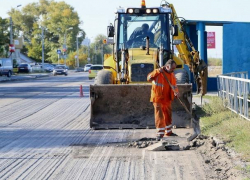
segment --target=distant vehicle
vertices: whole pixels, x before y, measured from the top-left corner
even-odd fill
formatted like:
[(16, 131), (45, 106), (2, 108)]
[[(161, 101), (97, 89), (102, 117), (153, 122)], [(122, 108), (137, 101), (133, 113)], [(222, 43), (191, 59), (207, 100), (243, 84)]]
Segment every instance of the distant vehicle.
[(24, 63), (20, 64), (18, 66), (18, 73), (24, 72), (28, 73), (32, 72), (32, 68), (30, 64)]
[(89, 70), (89, 79), (94, 79), (96, 76), (98, 72), (99, 71), (103, 69), (103, 65), (92, 65)]
[(5, 75), (8, 77), (12, 77), (11, 76), (13, 72), (13, 67), (11, 59), (7, 58), (1, 58), (0, 61), (0, 76)]
[(54, 76), (59, 75), (63, 75), (67, 76), (68, 74), (68, 68), (67, 70), (68, 67), (64, 65), (57, 65), (54, 67), (53, 74)]
[(67, 65), (63, 64), (50, 64), (53, 65), (55, 67), (59, 65), (64, 66), (65, 66), (68, 71), (69, 69), (69, 67)]
[(68, 71), (69, 69), (70, 68), (66, 65), (63, 65), (65, 66)]
[(92, 65), (93, 64), (86, 64), (84, 67), (84, 72), (90, 71), (89, 70)]
[(47, 72), (53, 72), (54, 68), (54, 66), (52, 64), (46, 63), (44, 65), (44, 70)]
[(55, 67), (60, 64), (50, 64), (53, 65)]

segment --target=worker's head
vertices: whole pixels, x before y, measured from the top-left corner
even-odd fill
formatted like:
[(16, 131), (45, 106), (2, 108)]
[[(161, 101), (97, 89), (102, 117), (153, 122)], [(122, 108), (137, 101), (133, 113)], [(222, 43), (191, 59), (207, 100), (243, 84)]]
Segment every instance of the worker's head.
[(144, 33), (148, 33), (147, 32), (149, 28), (149, 25), (146, 23), (142, 24), (141, 28), (142, 26), (142, 30)]
[(175, 61), (173, 59), (169, 59), (164, 66), (166, 71), (169, 73), (173, 73), (176, 68), (176, 66), (177, 66)]

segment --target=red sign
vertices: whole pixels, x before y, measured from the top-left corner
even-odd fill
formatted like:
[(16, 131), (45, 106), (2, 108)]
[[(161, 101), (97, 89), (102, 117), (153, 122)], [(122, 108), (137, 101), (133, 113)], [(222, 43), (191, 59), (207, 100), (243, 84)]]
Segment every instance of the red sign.
[(10, 44), (9, 47), (9, 52), (15, 52), (15, 46), (12, 44)]
[(215, 49), (215, 32), (207, 32), (207, 48), (210, 49)]

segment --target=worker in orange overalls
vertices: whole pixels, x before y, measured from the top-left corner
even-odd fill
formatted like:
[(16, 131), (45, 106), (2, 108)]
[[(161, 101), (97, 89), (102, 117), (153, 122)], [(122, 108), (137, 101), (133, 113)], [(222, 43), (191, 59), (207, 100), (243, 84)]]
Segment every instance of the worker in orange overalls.
[[(148, 81), (152, 81), (152, 86), (150, 102), (153, 102), (155, 117), (155, 123), (157, 130), (157, 139), (158, 141), (162, 139), (164, 135), (169, 136), (173, 136), (172, 129), (172, 114), (171, 103), (174, 99), (175, 96), (179, 97), (178, 89), (176, 85), (176, 79), (174, 73), (173, 73), (176, 67), (176, 63), (173, 59), (169, 59), (164, 66), (160, 68), (155, 70), (148, 74), (147, 79)], [(168, 81), (165, 79), (168, 78)], [(163, 74), (164, 72), (165, 76)]]

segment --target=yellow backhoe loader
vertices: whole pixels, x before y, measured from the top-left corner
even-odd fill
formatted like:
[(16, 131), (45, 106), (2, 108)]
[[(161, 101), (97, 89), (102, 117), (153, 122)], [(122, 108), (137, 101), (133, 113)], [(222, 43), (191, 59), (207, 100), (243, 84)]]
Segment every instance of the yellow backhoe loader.
[[(176, 99), (172, 104), (173, 114), (173, 124), (177, 127), (192, 127), (192, 114), (187, 112), (192, 112), (192, 84), (189, 79), (189, 75), (187, 71), (184, 67), (185, 64), (194, 75), (197, 85), (198, 92), (202, 95), (206, 94), (207, 72), (207, 66), (199, 57), (199, 53), (195, 49), (185, 31), (182, 23), (179, 19), (174, 9), (173, 5), (166, 2), (162, 3), (160, 7), (146, 7), (145, 0), (142, 0), (141, 7), (118, 8), (116, 12), (116, 17), (114, 21), (114, 25), (110, 24), (107, 29), (108, 33), (108, 38), (106, 42), (113, 45), (113, 55), (107, 58), (104, 62), (104, 69), (97, 74), (94, 85), (90, 85), (91, 112), (90, 127), (94, 129), (151, 128), (155, 128), (154, 121), (153, 105), (149, 102), (151, 89), (151, 85), (147, 80), (147, 74), (159, 67), (164, 65), (168, 59), (173, 58), (177, 64), (177, 68), (175, 73), (180, 94), (180, 99), (182, 103)], [(179, 57), (175, 56), (174, 49), (175, 45), (179, 52)], [(145, 26), (147, 31), (142, 30)]]

